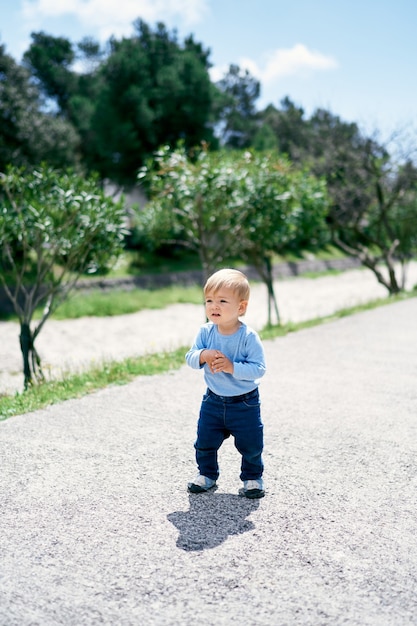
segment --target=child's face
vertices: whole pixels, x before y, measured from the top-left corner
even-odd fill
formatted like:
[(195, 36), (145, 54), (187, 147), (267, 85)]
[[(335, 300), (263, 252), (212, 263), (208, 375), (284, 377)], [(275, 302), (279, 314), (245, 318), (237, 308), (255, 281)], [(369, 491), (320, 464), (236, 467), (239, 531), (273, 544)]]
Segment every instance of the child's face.
[(233, 289), (227, 288), (222, 288), (215, 292), (207, 292), (205, 298), (206, 315), (208, 319), (222, 328), (229, 328), (238, 323), (238, 318), (246, 312), (248, 302), (240, 299)]

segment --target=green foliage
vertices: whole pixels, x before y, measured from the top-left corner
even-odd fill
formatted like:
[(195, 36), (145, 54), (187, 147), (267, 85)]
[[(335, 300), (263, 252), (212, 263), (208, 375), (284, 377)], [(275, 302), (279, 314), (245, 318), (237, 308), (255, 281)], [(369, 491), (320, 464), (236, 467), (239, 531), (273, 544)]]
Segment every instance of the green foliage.
[(19, 65), (4, 51), (4, 47), (0, 45), (0, 171), (4, 171), (7, 165), (11, 163), (22, 166), (32, 164), (38, 164), (45, 160), (55, 167), (60, 167), (77, 164), (78, 158), (79, 136), (71, 124), (63, 119), (42, 111), (43, 102), (37, 88), (31, 80), (29, 72), (23, 67)]
[(304, 111), (301, 107), (297, 107), (287, 96), (281, 102), (281, 108), (279, 109), (272, 105), (268, 105), (258, 116), (262, 127), (266, 127), (271, 130), (276, 140), (279, 152), (286, 155), (295, 163), (301, 163), (304, 159), (300, 158), (308, 144), (308, 139), (310, 130), (308, 121), (305, 117)]
[[(397, 136), (392, 155), (387, 146), (377, 140), (377, 135), (370, 138), (363, 134), (356, 123), (345, 122), (331, 112), (321, 109), (316, 110), (309, 120), (304, 117), (304, 111), (296, 106), (287, 98), (282, 103), (282, 110), (270, 106), (260, 116), (264, 125), (268, 125), (276, 134), (280, 149), (285, 151), (293, 163), (301, 163), (317, 176), (325, 179), (330, 200), (327, 219), (330, 226), (334, 243), (346, 253), (357, 258), (367, 267), (373, 271), (377, 279), (391, 294), (403, 290), (407, 263), (417, 250), (416, 246), (417, 218), (416, 214), (417, 192), (417, 167), (411, 158), (411, 152), (403, 154), (401, 136)], [(403, 144), (409, 139), (402, 137)]]
[[(393, 158), (384, 147), (371, 140), (366, 140), (356, 147), (355, 155), (345, 159), (344, 167), (339, 161), (340, 182), (328, 184), (333, 201), (329, 217), (335, 243), (345, 252), (360, 259), (363, 264), (373, 271), (378, 281), (391, 293), (397, 293), (404, 288), (407, 263), (417, 252), (416, 240), (417, 236), (417, 168), (409, 159), (402, 162)], [(385, 265), (385, 272), (380, 270)]]
[(138, 226), (149, 239), (156, 242), (170, 242), (186, 246), (199, 254), (203, 271), (207, 275), (227, 259), (236, 254), (239, 247), (242, 214), (245, 209), (243, 191), (246, 171), (242, 166), (241, 155), (230, 152), (210, 152), (205, 148), (194, 151), (189, 155), (183, 145), (173, 152), (167, 147), (160, 150), (153, 161), (143, 168), (139, 174), (140, 180), (144, 179), (150, 196), (150, 203), (138, 215)]
[(293, 218), (293, 235), (292, 240), (288, 246), (288, 250), (292, 249), (296, 252), (305, 251), (312, 251), (323, 250), (330, 242), (331, 235), (326, 223), (329, 207), (329, 196), (326, 182), (324, 178), (318, 178), (305, 171), (296, 171), (293, 175), (292, 188), (291, 186), (294, 201)]
[[(39, 32), (32, 34), (32, 41), (20, 66), (0, 48), (0, 172), (9, 164), (31, 166), (46, 162), (55, 168), (80, 167), (125, 186), (135, 183), (138, 169), (160, 149), (153, 172), (165, 161), (168, 170), (160, 173), (160, 190), (166, 182), (177, 189), (171, 198), (154, 199), (135, 234), (144, 254), (161, 253), (169, 246), (188, 246), (199, 251), (206, 271), (236, 254), (236, 243), (251, 239), (242, 232), (244, 222), (263, 222), (265, 238), (271, 248), (295, 252), (299, 247), (314, 249), (327, 242), (328, 231), (322, 228), (322, 214), (318, 207), (324, 197), (318, 181), (317, 196), (307, 174), (289, 175), (285, 201), (281, 197), (273, 214), (266, 209), (252, 216), (249, 184), (263, 186), (262, 177), (251, 174), (246, 184), (240, 176), (251, 169), (243, 154), (208, 156), (220, 143), (230, 149), (253, 149), (269, 154), (276, 150), (298, 169), (314, 174), (320, 181), (325, 179), (329, 200), (327, 218), (335, 244), (370, 268), (392, 294), (402, 289), (408, 260), (416, 251), (416, 164), (409, 156), (396, 161), (390, 151), (374, 137), (366, 137), (355, 123), (344, 121), (329, 111), (319, 108), (307, 119), (304, 110), (285, 97), (278, 108), (270, 104), (262, 111), (255, 110), (260, 91), (259, 81), (233, 64), (220, 82), (212, 84), (209, 77), (209, 52), (191, 36), (182, 42), (161, 23), (153, 29), (138, 19), (132, 37), (110, 40), (104, 52), (94, 40), (87, 38), (75, 46), (68, 39)], [(160, 146), (176, 146), (180, 140), (191, 164), (168, 164)], [(175, 167), (187, 177), (182, 187), (173, 180)], [(263, 188), (265, 208), (277, 192), (267, 188)], [(199, 216), (190, 227), (190, 205)], [(197, 150), (192, 157), (191, 150), (205, 141), (208, 150)], [(225, 247), (222, 235), (229, 229), (230, 236)], [(278, 175), (271, 185), (280, 186)], [(276, 233), (269, 232), (272, 219)], [(269, 272), (267, 259), (262, 266)], [(174, 203), (175, 211), (166, 210)]]
[(73, 295), (60, 305), (53, 315), (54, 319), (71, 319), (89, 316), (97, 316), (104, 317), (129, 314), (146, 309), (161, 309), (171, 304), (182, 303), (188, 303), (201, 304), (202, 300), (201, 290), (198, 286), (190, 287), (173, 286), (154, 290), (146, 289), (137, 289), (130, 291), (115, 291), (103, 292), (94, 290), (83, 294), (77, 293)]
[(59, 109), (64, 112), (67, 111), (68, 103), (69, 98), (76, 88), (77, 84), (77, 78), (71, 67), (75, 59), (75, 54), (71, 42), (67, 39), (63, 37), (55, 37), (42, 32), (31, 33), (32, 42), (28, 50), (23, 56), (24, 62), (41, 85), (47, 97), (56, 99)]
[(248, 152), (244, 155), (246, 160), (245, 191), (245, 202), (246, 212), (242, 217), (241, 228), (240, 255), (257, 269), (268, 290), (268, 320), (271, 324), (271, 305), (274, 306), (276, 317), (279, 323), (279, 313), (273, 286), (273, 259), (276, 254), (283, 254), (309, 247), (313, 249), (325, 245), (327, 229), (325, 222), (325, 217), (327, 210), (327, 195), (324, 181), (318, 180), (305, 172), (295, 171), (290, 162), (275, 153), (252, 153)]
[(327, 231), (324, 218), (327, 210), (327, 196), (324, 182), (293, 169), (289, 161), (273, 153), (219, 151), (214, 153), (204, 149), (188, 154), (183, 146), (172, 152), (167, 146), (159, 152), (154, 161), (141, 171), (140, 178), (145, 180), (151, 201), (138, 215), (138, 228), (148, 240), (183, 243), (199, 253), (203, 269), (206, 276), (232, 257), (243, 259), (256, 267), (268, 287), (269, 295), (273, 298), (272, 264), (274, 255), (292, 250), (303, 244), (314, 248), (325, 244)]
[(207, 54), (190, 38), (181, 46), (177, 41), (175, 34), (171, 35), (160, 23), (154, 32), (142, 21), (136, 23), (137, 34), (133, 37), (119, 41), (112, 39), (110, 55), (102, 64), (99, 71), (101, 86), (97, 106), (92, 119), (92, 128), (96, 142), (97, 166), (101, 174), (123, 183), (133, 183), (140, 165), (163, 143), (175, 144), (181, 138), (189, 148), (203, 140), (213, 140), (213, 135), (207, 125), (211, 114), (212, 88), (208, 72)]
[(278, 142), (277, 138), (272, 129), (268, 124), (262, 124), (255, 133), (252, 144), (253, 149), (259, 152), (267, 151), (270, 152), (274, 151), (278, 152)]
[(221, 143), (234, 149), (240, 149), (250, 147), (257, 132), (255, 103), (260, 95), (260, 82), (251, 76), (248, 70), (241, 70), (239, 66), (232, 64), (222, 79), (216, 83), (216, 86), (223, 95), (219, 109), (217, 121), (220, 127)]
[[(125, 216), (123, 204), (114, 202), (99, 189), (95, 179), (82, 179), (70, 171), (60, 172), (46, 166), (30, 171), (10, 167), (0, 177), (0, 244), (2, 253), (0, 269), (0, 279), (13, 305), (21, 326), (21, 346), (24, 359), (25, 385), (31, 384), (34, 375), (42, 377), (39, 358), (34, 347), (34, 342), (47, 318), (53, 310), (67, 295), (83, 272), (95, 272), (107, 266), (122, 250), (125, 232)], [(36, 330), (31, 330), (30, 325), (35, 310), (42, 302), (46, 307)]]
[[(87, 171), (98, 171), (101, 177), (129, 186), (135, 182), (138, 168), (163, 144), (168, 142), (173, 145), (181, 138), (188, 147), (205, 140), (217, 144), (212, 129), (213, 101), (216, 91), (209, 79), (209, 53), (190, 36), (180, 43), (175, 32), (169, 33), (163, 24), (158, 24), (153, 31), (143, 20), (137, 20), (133, 37), (119, 39), (111, 38), (104, 53), (93, 39), (87, 37), (76, 45), (64, 37), (55, 37), (44, 32), (32, 32), (32, 41), (23, 58), (23, 67), (15, 65), (27, 81), (32, 76), (31, 88), (36, 97), (33, 106), (39, 115), (46, 101), (49, 112), (42, 114), (50, 121), (52, 130), (57, 123), (56, 135), (65, 125), (69, 142), (67, 153), (68, 164), (74, 163), (73, 153), (81, 155), (82, 164)], [(44, 160), (56, 165), (50, 158), (64, 149), (59, 141), (59, 149), (45, 151)], [(22, 97), (28, 101), (20, 83), (13, 94), (13, 105)], [(7, 142), (16, 140), (17, 129), (12, 129)], [(33, 160), (29, 157), (24, 163), (39, 163), (41, 159)], [(8, 157), (3, 163), (16, 162)], [(76, 140), (79, 150), (73, 150)], [(48, 137), (47, 128), (41, 133)], [(40, 92), (45, 100), (39, 99)], [(34, 123), (30, 129), (37, 129)], [(62, 159), (58, 165), (65, 165)]]
[[(6, 259), (15, 272), (15, 278), (37, 267), (42, 281), (46, 280), (55, 288), (61, 281), (61, 274), (88, 272), (92, 273), (106, 266), (114, 255), (120, 253), (124, 232), (122, 228), (124, 217), (123, 205), (115, 203), (99, 189), (97, 180), (81, 178), (69, 171), (59, 172), (49, 167), (41, 167), (28, 172), (10, 166), (1, 177), (0, 198), (1, 203), (0, 230), (0, 241)], [(17, 241), (22, 254), (20, 260), (16, 258), (12, 244)]]

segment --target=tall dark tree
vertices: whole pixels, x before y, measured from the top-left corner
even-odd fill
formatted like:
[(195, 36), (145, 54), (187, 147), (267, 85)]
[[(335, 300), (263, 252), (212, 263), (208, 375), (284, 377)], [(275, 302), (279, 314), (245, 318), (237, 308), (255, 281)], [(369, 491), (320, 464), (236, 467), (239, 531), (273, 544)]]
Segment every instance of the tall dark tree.
[[(97, 170), (101, 176), (123, 184), (134, 184), (139, 167), (163, 144), (175, 144), (181, 139), (187, 147), (199, 144), (202, 140), (215, 144), (211, 121), (213, 99), (215, 91), (208, 74), (209, 52), (191, 36), (180, 43), (175, 32), (169, 33), (163, 24), (158, 24), (153, 31), (143, 20), (137, 20), (133, 37), (109, 40), (105, 54), (93, 39), (85, 39), (75, 46), (67, 39), (48, 35), (42, 32), (32, 34), (32, 43), (23, 60), (46, 97), (55, 103), (58, 114), (72, 123), (81, 136), (83, 161), (88, 170)], [(76, 61), (82, 61), (82, 70), (74, 69)]]
[(282, 153), (287, 155), (293, 162), (299, 163), (303, 160), (308, 143), (309, 125), (303, 109), (294, 104), (288, 96), (281, 100), (281, 108), (277, 109), (273, 104), (269, 105), (265, 110), (260, 113), (260, 125), (261, 129), (265, 127), (271, 130), (275, 136), (278, 150)]
[(135, 36), (119, 40), (112, 39), (110, 54), (100, 68), (101, 89), (92, 121), (92, 129), (96, 140), (97, 164), (102, 175), (115, 179), (123, 183), (133, 183), (140, 165), (162, 144), (174, 145), (181, 139), (187, 148), (204, 141), (213, 141), (213, 133), (209, 125), (212, 101), (212, 87), (208, 72), (208, 54), (190, 36), (183, 45), (179, 44), (175, 33), (169, 33), (163, 24), (158, 24), (154, 32), (142, 21), (137, 21)]
[(52, 113), (45, 112), (45, 107), (37, 86), (32, 83), (30, 73), (23, 67), (15, 62), (13, 58), (6, 54), (4, 46), (0, 46), (0, 171), (4, 171), (7, 164), (11, 163), (17, 165), (33, 165), (45, 161), (56, 167), (61, 167), (76, 164), (78, 159), (79, 136), (71, 124)]
[(260, 95), (260, 83), (246, 70), (241, 70), (239, 66), (231, 64), (228, 73), (215, 85), (224, 96), (222, 103), (222, 108), (219, 112), (221, 142), (228, 147), (237, 148), (244, 148), (252, 145), (257, 129), (257, 120), (256, 101)]
[[(57, 117), (67, 121), (75, 128), (81, 139), (80, 148), (83, 164), (88, 171), (95, 170), (94, 135), (92, 131), (92, 118), (97, 105), (100, 89), (99, 66), (104, 57), (104, 52), (94, 39), (87, 37), (75, 45), (68, 39), (63, 37), (55, 37), (42, 32), (32, 33), (32, 43), (24, 55), (24, 64), (30, 72), (36, 84), (51, 108), (55, 109)], [(75, 63), (79, 64), (76, 72)]]
[(23, 56), (24, 63), (29, 69), (47, 98), (53, 99), (61, 113), (67, 113), (69, 100), (77, 89), (77, 76), (72, 68), (75, 58), (75, 54), (72, 43), (66, 38), (49, 35), (42, 31), (31, 34), (32, 42), (29, 48)]

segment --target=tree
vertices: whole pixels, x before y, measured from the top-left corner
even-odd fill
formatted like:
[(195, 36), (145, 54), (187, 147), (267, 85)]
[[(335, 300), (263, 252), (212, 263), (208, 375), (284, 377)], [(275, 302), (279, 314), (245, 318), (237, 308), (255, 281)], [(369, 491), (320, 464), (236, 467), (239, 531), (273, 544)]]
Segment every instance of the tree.
[(238, 66), (232, 64), (223, 78), (215, 84), (223, 95), (223, 99), (219, 102), (221, 107), (217, 112), (220, 127), (221, 143), (226, 146), (239, 149), (251, 146), (257, 131), (257, 114), (255, 104), (260, 95), (260, 84), (247, 70), (243, 70)]
[(303, 109), (295, 105), (288, 96), (281, 100), (281, 108), (277, 109), (274, 105), (268, 105), (265, 110), (259, 113), (260, 129), (265, 128), (272, 132), (275, 137), (277, 148), (279, 152), (288, 156), (292, 162), (300, 164), (305, 157), (308, 144), (309, 128), (308, 121), (305, 117), (305, 113)]
[(130, 39), (112, 40), (110, 54), (100, 67), (101, 88), (92, 120), (92, 129), (95, 139), (97, 167), (102, 175), (124, 184), (131, 184), (135, 181), (139, 167), (143, 165), (161, 145), (169, 144), (173, 147), (181, 139), (187, 148), (196, 145), (203, 141), (213, 141), (214, 137), (209, 124), (211, 114), (212, 90), (208, 72), (208, 55), (190, 36), (182, 46), (178, 43), (175, 33), (171, 34), (160, 23), (154, 32), (141, 20), (136, 25), (136, 35)]
[[(35, 346), (35, 341), (49, 316), (68, 295), (81, 275), (86, 272), (94, 272), (105, 267), (121, 252), (125, 233), (125, 213), (122, 203), (115, 203), (101, 192), (94, 178), (83, 179), (68, 171), (59, 173), (46, 165), (31, 171), (10, 167), (0, 177), (0, 240), (1, 252), (0, 279), (19, 319), (20, 325), (20, 346), (22, 351), (25, 389), (43, 379), (41, 362)], [(36, 308), (42, 305), (44, 309), (40, 320), (33, 329), (31, 325)]]
[(380, 161), (373, 155), (369, 155), (369, 160), (363, 164), (370, 185), (375, 195), (368, 204), (346, 210), (343, 205), (333, 206), (330, 218), (335, 243), (346, 253), (359, 259), (363, 265), (374, 273), (379, 283), (386, 287), (389, 294), (396, 294), (404, 289), (408, 263), (417, 252), (417, 169), (410, 161), (393, 168), (388, 159)]
[(227, 151), (209, 152), (203, 149), (190, 158), (183, 147), (173, 152), (166, 148), (158, 154), (155, 161), (141, 171), (140, 176), (146, 185), (151, 201), (138, 216), (139, 229), (155, 242), (179, 243), (192, 249), (199, 254), (205, 277), (227, 261), (238, 258), (246, 261), (256, 268), (268, 291), (268, 322), (271, 323), (271, 306), (274, 306), (278, 324), (279, 314), (274, 291), (272, 269), (274, 255), (295, 249), (297, 245), (316, 247), (324, 244), (328, 230), (324, 219), (327, 208), (326, 184), (303, 172), (294, 170), (289, 161), (275, 154), (263, 154)]
[(237, 253), (240, 238), (241, 222), (245, 209), (242, 193), (246, 171), (241, 165), (235, 153), (220, 151), (211, 153), (206, 146), (192, 152), (191, 158), (184, 146), (172, 151), (167, 147), (160, 150), (152, 161), (140, 171), (139, 178), (146, 187), (150, 200), (146, 208), (138, 213), (138, 226), (153, 242), (179, 244), (198, 253), (206, 279), (217, 267)]
[(153, 30), (141, 19), (134, 23), (134, 36), (120, 39), (110, 38), (105, 53), (93, 39), (84, 39), (75, 46), (67, 38), (50, 36), (43, 32), (32, 33), (32, 44), (24, 56), (24, 62), (46, 98), (55, 104), (58, 115), (72, 124), (80, 135), (83, 161), (89, 171), (98, 171), (102, 179), (107, 178), (119, 184), (129, 186), (135, 183), (138, 170), (159, 147), (167, 143), (173, 146), (181, 139), (188, 148), (205, 140), (217, 146), (212, 127), (212, 104), (216, 91), (209, 78), (209, 53), (190, 36), (180, 43), (175, 32), (170, 33), (161, 22)]
[(416, 250), (415, 241), (417, 227), (415, 211), (416, 183), (416, 169), (415, 160), (400, 148), (405, 139), (397, 133), (395, 149), (391, 150), (392, 142), (381, 142), (376, 134), (370, 137), (363, 134), (356, 123), (346, 122), (326, 109), (317, 109), (309, 119), (304, 118), (304, 111), (286, 98), (281, 103), (282, 109), (278, 110), (271, 106), (260, 114), (263, 123), (273, 130), (277, 138), (279, 149), (287, 154), (294, 163), (302, 164), (318, 177), (325, 177), (330, 201), (327, 218), (335, 244), (346, 253), (359, 259), (363, 265), (371, 270), (379, 282), (386, 287), (389, 293), (396, 293), (404, 288), (407, 263)]
[[(78, 151), (82, 161), (83, 168), (91, 173), (97, 171), (96, 137), (92, 127), (92, 121), (100, 96), (102, 85), (99, 69), (105, 53), (94, 39), (86, 37), (75, 45), (67, 38), (49, 35), (41, 31), (32, 34), (32, 43), (23, 56), (23, 64), (31, 74), (33, 81), (41, 93), (48, 107), (55, 112), (55, 117), (78, 134), (80, 138)], [(67, 165), (73, 163), (68, 159)]]
[(280, 324), (280, 316), (274, 288), (273, 271), (273, 257), (278, 254), (285, 254), (291, 251), (298, 253), (305, 248), (316, 249), (326, 245), (328, 231), (325, 221), (327, 209), (327, 193), (325, 183), (303, 171), (295, 170), (290, 161), (274, 153), (260, 154), (247, 152), (245, 156), (247, 163), (247, 174), (245, 178), (245, 192), (244, 203), (246, 211), (242, 218), (241, 225), (240, 256), (255, 267), (267, 288), (268, 298), (268, 324), (272, 324), (272, 307), (275, 313), (276, 323)]
[(72, 43), (67, 38), (51, 36), (42, 31), (31, 34), (32, 42), (28, 50), (24, 53), (23, 58), (24, 63), (31, 72), (37, 83), (44, 92), (47, 98), (55, 100), (60, 113), (67, 113), (70, 98), (77, 89), (77, 76), (72, 67), (75, 60), (75, 54)]
[[(415, 243), (417, 228), (416, 202), (417, 198), (417, 167), (407, 155), (397, 159), (391, 155), (386, 145), (375, 138), (363, 136), (356, 124), (346, 123), (326, 111), (318, 110), (311, 119), (311, 141), (312, 155), (309, 160), (313, 172), (326, 178), (331, 201), (328, 218), (335, 244), (346, 253), (359, 259), (363, 265), (372, 271), (380, 283), (393, 295), (404, 288), (407, 263), (416, 251)], [(396, 267), (400, 259), (399, 275)], [(396, 152), (400, 154), (398, 146)]]
[(261, 152), (265, 152), (278, 151), (278, 142), (276, 137), (271, 127), (267, 124), (262, 124), (256, 132), (253, 138), (251, 147), (256, 151)]
[(20, 165), (36, 165), (45, 160), (55, 167), (61, 167), (77, 164), (78, 159), (79, 137), (71, 124), (53, 114), (43, 111), (43, 102), (37, 87), (30, 81), (30, 75), (26, 69), (16, 63), (10, 56), (5, 53), (4, 47), (0, 45), (0, 172), (9, 164)]

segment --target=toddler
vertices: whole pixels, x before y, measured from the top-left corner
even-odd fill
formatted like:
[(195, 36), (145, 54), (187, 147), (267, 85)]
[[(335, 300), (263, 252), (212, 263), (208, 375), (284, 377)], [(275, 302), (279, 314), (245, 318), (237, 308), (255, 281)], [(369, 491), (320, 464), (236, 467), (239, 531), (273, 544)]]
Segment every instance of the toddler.
[(186, 355), (186, 364), (195, 369), (203, 368), (207, 389), (202, 400), (195, 444), (196, 458), (199, 474), (188, 486), (190, 493), (201, 493), (215, 487), (219, 474), (218, 451), (224, 440), (232, 435), (237, 449), (242, 456), (240, 477), (244, 487), (238, 493), (248, 498), (260, 498), (264, 496), (262, 451), (263, 447), (263, 424), (261, 418), (258, 384), (266, 369), (263, 346), (257, 333), (240, 320), (247, 310), (250, 288), (247, 278), (242, 272), (232, 269), (223, 269), (216, 272), (207, 280), (204, 289), (206, 316), (209, 321), (202, 325), (192, 346)]

